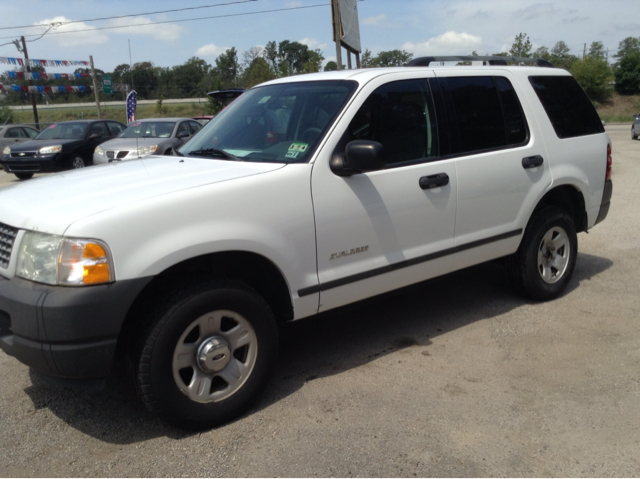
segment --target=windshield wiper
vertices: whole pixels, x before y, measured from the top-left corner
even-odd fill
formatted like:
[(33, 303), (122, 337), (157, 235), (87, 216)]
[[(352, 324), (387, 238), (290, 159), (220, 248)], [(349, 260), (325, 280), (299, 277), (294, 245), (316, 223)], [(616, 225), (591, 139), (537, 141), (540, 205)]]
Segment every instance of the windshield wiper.
[(221, 149), (211, 148), (203, 149), (195, 150), (188, 152), (187, 156), (209, 156), (213, 158), (220, 157), (227, 158), (225, 159), (236, 161), (243, 161), (238, 157)]

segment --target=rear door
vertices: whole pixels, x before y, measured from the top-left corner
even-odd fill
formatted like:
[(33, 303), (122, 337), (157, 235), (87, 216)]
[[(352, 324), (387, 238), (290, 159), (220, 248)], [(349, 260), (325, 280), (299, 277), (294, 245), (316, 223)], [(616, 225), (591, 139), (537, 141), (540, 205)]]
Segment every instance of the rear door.
[(452, 269), (458, 269), (512, 253), (517, 249), (532, 209), (552, 183), (549, 158), (537, 124), (525, 99), (521, 102), (514, 87), (515, 81), (509, 71), (492, 69), (485, 73), (452, 71), (437, 73), (447, 107), (453, 154), (457, 156), (456, 165), (458, 180), (457, 210), (455, 224), (455, 243), (456, 253)]

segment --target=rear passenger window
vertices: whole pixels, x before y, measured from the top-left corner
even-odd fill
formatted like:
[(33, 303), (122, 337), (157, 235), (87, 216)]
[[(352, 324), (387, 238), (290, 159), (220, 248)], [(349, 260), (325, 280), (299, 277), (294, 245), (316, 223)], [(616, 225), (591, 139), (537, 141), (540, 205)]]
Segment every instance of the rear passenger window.
[(518, 146), (525, 143), (528, 138), (528, 129), (519, 101), (511, 83), (505, 77), (450, 77), (446, 79), (447, 90), (449, 91), (455, 112), (455, 121), (458, 131), (461, 153)]
[(593, 105), (587, 95), (574, 78), (569, 76), (530, 76), (529, 80), (542, 104), (553, 126), (558, 137), (563, 139), (601, 133), (604, 132), (604, 127)]
[(370, 95), (356, 114), (348, 128), (348, 133), (351, 140), (359, 139), (377, 141), (383, 145), (387, 164), (390, 165), (420, 160), (438, 156), (437, 128), (431, 94), (426, 80), (405, 80), (386, 84), (378, 88)]

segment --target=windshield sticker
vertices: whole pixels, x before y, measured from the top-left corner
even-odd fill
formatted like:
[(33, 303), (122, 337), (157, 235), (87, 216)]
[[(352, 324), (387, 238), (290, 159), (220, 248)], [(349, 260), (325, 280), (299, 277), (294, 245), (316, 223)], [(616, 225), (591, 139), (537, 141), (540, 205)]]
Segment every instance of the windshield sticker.
[(266, 96), (262, 98), (258, 103), (259, 104), (263, 104), (267, 102), (271, 97), (272, 96)]
[(134, 127), (138, 126), (142, 124), (141, 122), (137, 122), (133, 123), (129, 126), (134, 126)]
[(288, 151), (290, 152), (294, 152), (301, 153), (305, 152), (308, 146), (308, 144), (304, 143), (292, 143), (289, 147)]
[(58, 125), (54, 124), (53, 124), (49, 126), (48, 125), (47, 129), (52, 129), (56, 127)]
[(290, 151), (284, 156), (287, 158), (293, 158), (296, 159), (300, 152), (294, 151)]

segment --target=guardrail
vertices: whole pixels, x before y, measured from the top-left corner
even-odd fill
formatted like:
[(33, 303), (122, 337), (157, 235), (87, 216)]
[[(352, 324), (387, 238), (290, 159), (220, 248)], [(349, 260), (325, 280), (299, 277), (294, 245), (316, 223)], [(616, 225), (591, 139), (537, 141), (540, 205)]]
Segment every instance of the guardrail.
[[(37, 106), (38, 110), (73, 109), (88, 108), (96, 108), (96, 102), (84, 102), (82, 103), (48, 104), (38, 104)], [(206, 98), (192, 98), (190, 99), (163, 99), (162, 101), (163, 105), (170, 104), (179, 104), (206, 103), (210, 100)], [(120, 107), (126, 107), (126, 101), (109, 101), (107, 102), (100, 102), (101, 108)], [(6, 106), (15, 111), (32, 111), (33, 107), (30, 105)], [(137, 105), (152, 105), (157, 103), (157, 100), (138, 100)]]

